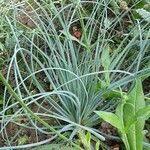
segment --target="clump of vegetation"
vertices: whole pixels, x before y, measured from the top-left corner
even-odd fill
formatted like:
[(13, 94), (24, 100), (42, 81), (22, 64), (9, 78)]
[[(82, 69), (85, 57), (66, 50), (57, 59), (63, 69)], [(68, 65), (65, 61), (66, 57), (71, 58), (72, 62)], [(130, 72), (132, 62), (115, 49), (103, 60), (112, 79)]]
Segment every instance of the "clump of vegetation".
[[(148, 139), (142, 132), (149, 129), (146, 127), (149, 123), (149, 96), (148, 87), (143, 83), (150, 75), (149, 61), (150, 55), (150, 29), (150, 21), (149, 2), (144, 0), (138, 1), (103, 0), (87, 1), (75, 1), (67, 0), (58, 1), (48, 0), (38, 1), (27, 0), (23, 1), (0, 2), (1, 7), (0, 11), (2, 15), (0, 16), (2, 21), (0, 28), (1, 33), (0, 40), (0, 64), (1, 68), (0, 77), (2, 87), (0, 97), (0, 119), (1, 131), (0, 129), (1, 149), (26, 149), (44, 144), (51, 144), (43, 147), (43, 149), (66, 149), (84, 149), (88, 150), (111, 149), (117, 148), (130, 150), (131, 149), (140, 150), (149, 148)], [(110, 132), (110, 126), (99, 129), (105, 121), (111, 124), (113, 132)], [(105, 134), (104, 128), (107, 130)]]

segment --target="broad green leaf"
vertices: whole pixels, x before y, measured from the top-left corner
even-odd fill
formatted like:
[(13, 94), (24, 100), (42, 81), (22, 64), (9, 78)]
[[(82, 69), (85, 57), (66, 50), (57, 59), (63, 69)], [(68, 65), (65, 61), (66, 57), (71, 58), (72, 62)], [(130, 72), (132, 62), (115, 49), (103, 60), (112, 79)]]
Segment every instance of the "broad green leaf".
[(141, 80), (142, 79), (137, 79), (136, 83), (134, 87), (130, 93), (128, 95), (128, 101), (127, 102), (132, 104), (134, 108), (134, 112), (133, 112), (135, 116), (135, 113), (140, 109), (144, 107), (145, 107), (145, 103), (143, 91)]
[[(143, 127), (144, 129), (145, 120), (144, 118), (140, 118), (138, 119), (137, 120), (135, 125), (136, 137), (136, 142), (137, 150), (142, 150), (143, 148), (143, 139), (144, 137), (142, 133)], [(142, 84), (140, 79), (138, 79), (137, 82), (136, 98), (135, 102), (136, 106), (135, 109), (136, 107), (136, 112), (140, 109), (144, 107), (145, 107), (145, 103), (143, 89)]]
[(119, 133), (121, 134), (121, 138), (123, 142), (125, 145), (126, 149), (129, 149), (130, 150), (130, 148), (129, 144), (125, 130), (124, 121), (124, 114), (125, 116), (124, 109), (124, 105), (126, 104), (126, 100), (129, 98), (126, 96), (124, 97), (122, 97), (122, 102), (119, 104), (118, 105), (116, 109), (116, 115), (118, 116), (121, 123), (124, 129), (123, 132)]
[(145, 120), (149, 118), (150, 116), (150, 106), (146, 106), (143, 108), (138, 110), (136, 114), (136, 118), (145, 118)]
[(119, 103), (116, 109), (116, 114), (118, 117), (122, 125), (123, 126), (124, 126), (123, 117), (123, 109), (124, 103), (122, 102), (120, 103)]
[(136, 122), (135, 121), (134, 117), (135, 117), (134, 113), (134, 109), (135, 109), (133, 104), (129, 103), (126, 103), (124, 106), (123, 111), (124, 115), (123, 119), (124, 117), (124, 123), (127, 133), (128, 131), (128, 130), (131, 126), (132, 125)]
[(126, 103), (127, 99), (128, 101), (128, 96), (124, 93), (121, 92), (123, 91), (112, 91), (112, 95), (116, 97), (120, 97), (121, 99), (121, 101), (118, 105), (116, 109), (116, 114), (119, 118), (121, 120), (122, 124), (124, 124), (123, 119), (123, 108)]
[(50, 144), (48, 145), (40, 146), (36, 148), (31, 149), (33, 150), (79, 150), (79, 149), (71, 147), (60, 145), (62, 144)]
[[(129, 123), (133, 121), (132, 118), (133, 117), (135, 116), (137, 111), (142, 108), (145, 107), (145, 103), (143, 91), (142, 86), (141, 79), (137, 79), (134, 87), (131, 92), (130, 92), (128, 96), (129, 98), (127, 102), (129, 103), (124, 110), (124, 121), (127, 125), (128, 121)], [(144, 127), (144, 124), (145, 122), (143, 118), (137, 118), (136, 122), (132, 126), (129, 131), (127, 135), (129, 143), (130, 143), (130, 148), (133, 150), (142, 150), (143, 148), (143, 136), (142, 131)], [(130, 106), (128, 105), (131, 104)], [(129, 113), (127, 112), (130, 111)], [(131, 115), (132, 117), (130, 117)]]
[(119, 119), (118, 116), (110, 112), (98, 111), (94, 112), (97, 113), (100, 117), (101, 118), (105, 121), (109, 123), (113, 126), (117, 128), (120, 132), (123, 132), (123, 128)]

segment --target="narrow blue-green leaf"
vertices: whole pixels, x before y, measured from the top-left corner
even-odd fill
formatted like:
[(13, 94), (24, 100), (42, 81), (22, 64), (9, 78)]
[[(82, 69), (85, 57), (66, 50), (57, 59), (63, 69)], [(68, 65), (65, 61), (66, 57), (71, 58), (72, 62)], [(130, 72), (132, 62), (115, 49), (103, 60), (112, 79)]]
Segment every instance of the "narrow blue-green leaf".
[[(105, 71), (109, 70), (110, 62), (109, 48), (109, 45), (108, 45), (104, 48), (106, 49), (103, 49), (101, 57), (101, 61), (103, 68), (104, 66), (104, 71)], [(109, 72), (106, 72), (105, 75), (105, 79), (107, 84), (109, 84), (110, 83)]]

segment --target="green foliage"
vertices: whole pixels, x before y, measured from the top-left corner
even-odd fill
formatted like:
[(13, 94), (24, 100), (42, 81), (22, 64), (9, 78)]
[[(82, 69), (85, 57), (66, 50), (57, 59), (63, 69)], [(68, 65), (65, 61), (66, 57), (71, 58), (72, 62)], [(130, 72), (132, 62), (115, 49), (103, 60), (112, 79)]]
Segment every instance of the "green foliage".
[[(37, 134), (49, 134), (58, 139), (60, 138), (68, 142), (76, 140), (76, 135), (80, 134), (83, 146), (90, 148), (91, 144), (96, 150), (99, 148), (99, 140), (104, 141), (106, 136), (100, 134), (97, 129), (93, 129), (99, 122), (99, 118), (95, 115), (94, 111), (101, 110), (102, 117), (122, 131), (124, 136), (121, 138), (125, 141), (125, 145), (128, 146), (126, 139), (130, 138), (125, 133), (131, 129), (135, 129), (137, 120), (141, 123), (139, 128), (141, 131), (143, 122), (140, 113), (148, 117), (147, 111), (149, 107), (143, 107), (145, 104), (139, 105), (138, 96), (132, 96), (138, 91), (135, 89), (127, 96), (129, 100), (122, 98), (122, 94), (119, 89), (123, 91), (129, 88), (128, 83), (134, 81), (135, 77), (150, 76), (150, 68), (144, 66), (149, 60), (148, 56), (150, 43), (148, 39), (149, 22), (143, 25), (140, 21), (137, 25), (136, 20), (128, 20), (134, 23), (130, 27), (124, 24), (124, 20), (129, 14), (120, 12), (119, 1), (106, 1), (102, 0), (94, 1), (52, 1), (33, 1), (28, 1), (7, 3), (3, 11), (0, 37), (1, 41), (0, 51), (9, 51), (9, 61), (7, 71), (6, 79), (13, 87), (13, 88), (5, 81), (5, 88), (2, 100), (4, 110), (1, 111), (1, 117), (2, 127), (0, 134), (5, 135), (5, 127), (12, 121), (23, 128), (30, 129)], [(111, 119), (109, 120), (105, 117), (105, 110), (110, 111), (114, 110), (120, 98), (125, 101), (117, 106), (117, 114), (106, 113)], [(15, 149), (19, 148), (23, 145), (13, 146), (15, 139), (11, 139), (8, 132), (6, 142)], [(76, 38), (71, 30), (75, 25), (81, 34), (81, 38)], [(25, 116), (29, 122), (23, 125), (15, 118)], [(122, 115), (132, 113), (137, 110), (137, 113), (130, 117)], [(92, 145), (93, 140), (93, 136), (97, 137), (96, 145)], [(6, 57), (1, 57), (2, 63), (6, 63)], [(34, 25), (31, 29), (28, 24), (32, 22)], [(14, 110), (11, 114), (7, 115), (8, 110)], [(18, 19), (20, 16), (28, 21)], [(118, 38), (116, 32), (122, 34)], [(24, 144), (24, 138), (19, 143)], [(142, 138), (139, 133), (135, 136)], [(83, 136), (79, 131), (83, 130)], [(135, 105), (135, 99), (138, 99)], [(139, 108), (138, 106), (142, 106), (143, 108)], [(123, 124), (127, 127), (122, 127)], [(110, 53), (110, 46), (112, 50)], [(126, 120), (127, 124), (123, 121)]]
[(145, 102), (142, 87), (141, 80), (139, 79), (138, 78), (134, 87), (130, 92), (125, 99), (123, 99), (121, 103), (118, 106), (116, 110), (116, 114), (115, 114), (108, 112), (98, 111), (96, 112), (100, 117), (101, 118), (109, 123), (118, 129), (118, 130), (127, 150), (143, 150), (144, 138), (143, 132), (145, 121), (149, 116), (150, 114), (150, 106), (145, 106)]
[(82, 144), (83, 145), (85, 150), (99, 150), (101, 146), (101, 144), (99, 140), (97, 139), (93, 139), (93, 138), (90, 132), (87, 132), (86, 135), (82, 129), (79, 133), (79, 144)]
[(120, 131), (123, 132), (122, 124), (121, 123), (118, 116), (112, 113), (108, 112), (100, 111), (96, 111), (96, 112), (100, 117), (101, 118), (115, 127)]
[[(108, 71), (110, 67), (111, 62), (110, 61), (110, 56), (109, 52), (110, 54), (109, 50), (110, 48), (108, 44), (106, 47), (106, 48), (103, 49), (101, 57), (101, 61), (103, 68), (104, 66), (104, 71)], [(108, 86), (110, 83), (110, 79), (109, 74), (111, 73), (107, 72), (105, 74), (105, 80)]]

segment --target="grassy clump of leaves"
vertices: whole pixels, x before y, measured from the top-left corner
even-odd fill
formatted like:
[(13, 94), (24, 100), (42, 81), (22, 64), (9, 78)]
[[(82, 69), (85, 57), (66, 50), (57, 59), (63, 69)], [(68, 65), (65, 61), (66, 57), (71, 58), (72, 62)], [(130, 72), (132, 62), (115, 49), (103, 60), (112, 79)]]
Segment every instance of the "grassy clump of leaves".
[[(114, 111), (116, 105), (122, 101), (122, 93), (128, 90), (132, 82), (138, 77), (147, 78), (150, 73), (148, 66), (150, 49), (149, 35), (150, 37), (149, 22), (142, 20), (134, 20), (130, 18), (130, 9), (123, 10), (119, 7), (119, 11), (115, 12), (114, 5), (109, 1), (97, 0), (99, 1), (44, 1), (40, 2), (36, 1), (28, 1), (19, 3), (10, 3), (9, 11), (2, 16), (6, 20), (13, 39), (13, 47), (11, 47), (12, 55), (10, 60), (6, 78), (11, 84), (13, 80), (13, 87), (15, 94), (7, 84), (4, 92), (3, 103), (3, 109), (0, 114), (1, 120), (1, 128), (0, 132), (8, 146), (12, 145), (16, 138), (20, 134), (19, 129), (13, 139), (10, 138), (6, 128), (9, 123), (13, 123), (25, 129), (30, 129), (34, 132), (54, 136), (48, 140), (39, 141), (35, 144), (43, 144), (59, 136), (63, 138), (62, 134), (66, 132), (69, 133), (66, 138), (74, 142), (76, 135), (79, 136), (81, 129), (89, 132), (100, 140), (103, 141), (107, 139), (109, 135), (105, 135), (94, 127), (102, 121), (93, 111), (99, 110), (104, 111)], [(14, 148), (21, 148), (35, 146), (33, 142), (32, 144), (23, 146), (14, 146)], [(77, 32), (80, 33), (80, 37), (75, 37), (74, 27), (77, 28)], [(24, 116), (28, 121), (23, 124), (19, 122)]]

